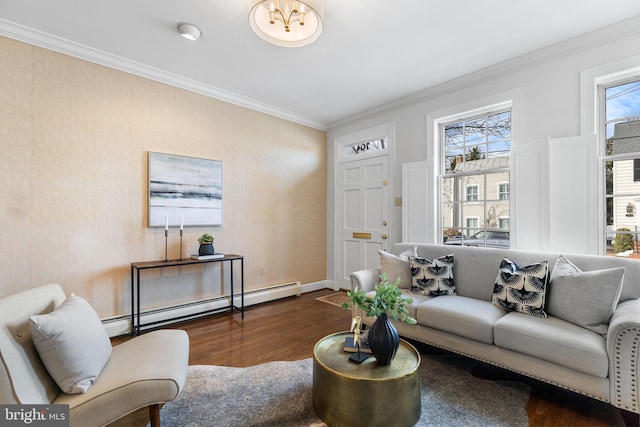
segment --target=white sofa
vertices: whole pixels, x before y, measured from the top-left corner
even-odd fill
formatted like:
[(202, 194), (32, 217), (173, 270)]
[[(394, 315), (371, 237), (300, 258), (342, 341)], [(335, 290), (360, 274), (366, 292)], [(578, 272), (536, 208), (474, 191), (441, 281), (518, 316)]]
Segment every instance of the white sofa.
[[(409, 309), (411, 314), (419, 323), (413, 326), (403, 322), (394, 322), (401, 336), (467, 356), (601, 400), (628, 412), (633, 418), (640, 414), (639, 365), (640, 347), (640, 261), (615, 257), (549, 253), (501, 249), (408, 243), (397, 243), (391, 248), (390, 254), (399, 255), (416, 247), (418, 256), (430, 260), (450, 254), (454, 254), (453, 277), (457, 294), (433, 297), (414, 293), (405, 288), (402, 293), (414, 300)], [(546, 319), (500, 308), (491, 302), (500, 263), (506, 257), (523, 266), (547, 260), (550, 276), (560, 255), (563, 255), (583, 272), (621, 267), (625, 268), (622, 289), (613, 314), (601, 334), (549, 314)], [(379, 280), (380, 268), (358, 271), (351, 274), (351, 286), (371, 293)], [(554, 302), (553, 285), (553, 279), (547, 285), (547, 304)], [(355, 311), (364, 318), (364, 324), (371, 325), (375, 319), (365, 317), (362, 312)]]

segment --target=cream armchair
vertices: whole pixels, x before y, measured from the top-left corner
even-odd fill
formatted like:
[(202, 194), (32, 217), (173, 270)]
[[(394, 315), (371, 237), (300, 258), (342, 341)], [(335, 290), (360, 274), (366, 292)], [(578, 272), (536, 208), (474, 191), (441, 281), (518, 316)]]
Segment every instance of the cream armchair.
[(84, 394), (68, 394), (63, 392), (47, 371), (34, 345), (31, 332), (30, 316), (49, 313), (67, 299), (60, 285), (52, 284), (31, 289), (0, 300), (0, 404), (69, 404), (70, 426), (104, 426), (140, 408), (149, 407), (151, 426), (160, 426), (159, 412), (161, 404), (178, 397), (185, 383), (188, 362), (189, 342), (187, 334), (180, 330), (159, 330), (136, 337), (112, 348), (108, 361), (95, 381)]

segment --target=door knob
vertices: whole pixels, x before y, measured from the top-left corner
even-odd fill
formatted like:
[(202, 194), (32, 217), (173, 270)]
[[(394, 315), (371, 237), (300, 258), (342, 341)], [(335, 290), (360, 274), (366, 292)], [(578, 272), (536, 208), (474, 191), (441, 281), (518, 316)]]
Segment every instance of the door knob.
[(387, 239), (387, 235), (386, 234), (382, 234), (381, 236), (382, 240), (386, 240)]

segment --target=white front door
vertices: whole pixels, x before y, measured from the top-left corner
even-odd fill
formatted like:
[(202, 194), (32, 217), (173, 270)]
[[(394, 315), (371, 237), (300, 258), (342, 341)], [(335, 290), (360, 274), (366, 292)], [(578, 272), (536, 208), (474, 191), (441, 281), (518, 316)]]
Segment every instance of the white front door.
[(339, 287), (343, 289), (351, 289), (350, 280), (350, 273), (362, 269), (380, 267), (378, 249), (388, 250), (389, 210), (389, 188), (388, 184), (389, 176), (389, 155), (382, 155), (340, 164), (338, 189), (339, 193), (338, 220), (339, 240), (338, 269)]

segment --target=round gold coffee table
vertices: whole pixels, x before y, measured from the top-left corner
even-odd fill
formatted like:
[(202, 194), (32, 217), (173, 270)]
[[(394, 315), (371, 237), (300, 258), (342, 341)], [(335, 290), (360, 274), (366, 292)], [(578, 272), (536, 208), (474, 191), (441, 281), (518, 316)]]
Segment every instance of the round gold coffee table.
[(313, 368), (313, 410), (328, 426), (414, 426), (420, 418), (421, 410), (420, 378), (419, 367), (421, 358), (415, 348), (404, 340), (400, 340), (400, 346), (394, 360), (388, 366), (379, 366), (373, 355), (360, 364), (348, 361), (349, 357), (352, 353), (342, 351), (345, 337), (352, 335), (346, 331), (323, 337), (314, 347)]

